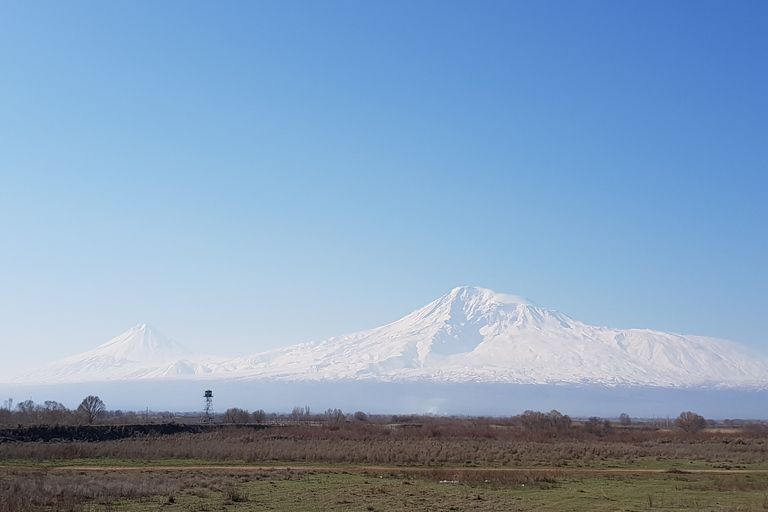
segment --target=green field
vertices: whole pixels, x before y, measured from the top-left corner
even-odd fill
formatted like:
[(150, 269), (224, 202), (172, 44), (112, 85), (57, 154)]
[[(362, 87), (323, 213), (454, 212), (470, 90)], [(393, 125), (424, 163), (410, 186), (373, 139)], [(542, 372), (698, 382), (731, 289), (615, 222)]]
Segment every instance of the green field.
[(658, 462), (613, 468), (523, 468), (391, 467), (351, 465), (201, 465), (197, 463), (179, 463), (129, 464), (124, 461), (94, 460), (63, 464), (9, 464), (0, 468), (0, 478), (4, 491), (0, 499), (0, 511), (65, 510), (114, 511), (273, 510), (277, 511), (318, 510), (370, 511), (375, 510), (446, 510), (629, 511), (652, 510), (697, 511), (755, 511), (768, 509), (768, 471), (761, 469), (678, 469), (680, 461), (669, 462), (665, 471)]

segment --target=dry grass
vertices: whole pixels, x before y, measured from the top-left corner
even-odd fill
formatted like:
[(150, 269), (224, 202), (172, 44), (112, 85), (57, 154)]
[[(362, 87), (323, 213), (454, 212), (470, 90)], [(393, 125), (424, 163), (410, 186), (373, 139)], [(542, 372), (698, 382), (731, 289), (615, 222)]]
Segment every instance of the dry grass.
[(5, 473), (0, 479), (0, 512), (28, 512), (46, 510), (55, 512), (80, 511), (91, 505), (109, 509), (121, 500), (144, 502), (161, 496), (163, 503), (172, 504), (183, 495), (209, 500), (214, 497), (223, 503), (248, 502), (249, 496), (243, 487), (243, 483), (254, 482), (298, 480), (303, 477), (304, 472), (288, 471), (250, 471), (246, 474), (238, 472), (176, 471), (169, 472), (143, 471), (138, 473), (117, 470), (84, 472), (76, 474), (64, 474), (41, 470), (20, 469)]
[(10, 459), (35, 461), (85, 459), (242, 461), (251, 462), (277, 461), (407, 465), (451, 464), (514, 465), (548, 464), (557, 466), (569, 461), (588, 464), (603, 460), (672, 459), (717, 462), (733, 465), (768, 462), (768, 435), (763, 431), (703, 432), (692, 435), (677, 431), (615, 429), (611, 434), (600, 437), (585, 434), (581, 429), (574, 428), (554, 436), (549, 433), (524, 431), (510, 427), (483, 425), (469, 426), (459, 423), (415, 426), (396, 426), (356, 424), (336, 426), (298, 426), (274, 427), (258, 431), (235, 427), (213, 432), (142, 437), (100, 442), (0, 443), (0, 461)]
[(526, 486), (544, 489), (550, 488), (557, 483), (557, 479), (563, 476), (564, 472), (559, 470), (542, 470), (532, 469), (521, 471), (502, 471), (487, 469), (435, 468), (404, 468), (396, 471), (386, 470), (369, 470), (365, 473), (378, 477), (383, 476), (407, 480), (419, 480), (428, 482), (449, 483), (487, 487), (511, 487)]
[(288, 511), (301, 510), (410, 510), (424, 512), (438, 510), (474, 510), (478, 511), (517, 510), (606, 512), (659, 509), (683, 512), (724, 511), (756, 512), (768, 508), (768, 475), (761, 472), (741, 472), (737, 474), (714, 474), (678, 471), (614, 473), (573, 468), (567, 469), (412, 468), (330, 467), (262, 469), (244, 466), (236, 469), (214, 466), (198, 470), (141, 469), (98, 470), (79, 475), (76, 468), (61, 468), (47, 472), (28, 468), (1, 476), (0, 512), (70, 511), (75, 512), (118, 512), (227, 510), (231, 511), (262, 510)]
[[(290, 510), (290, 503), (320, 509), (313, 500), (322, 499), (328, 510), (350, 506), (386, 509), (432, 510), (460, 499), (464, 510), (497, 510), (500, 506), (516, 508), (525, 500), (527, 510), (617, 510), (619, 502), (626, 509), (668, 508), (674, 499), (676, 510), (701, 510), (730, 499), (732, 510), (768, 510), (768, 476), (759, 471), (745, 472), (743, 467), (768, 462), (768, 433), (760, 429), (723, 429), (689, 434), (676, 430), (614, 428), (596, 433), (577, 426), (556, 432), (521, 429), (512, 423), (440, 418), (389, 425), (364, 423), (273, 426), (263, 430), (233, 427), (208, 432), (141, 436), (109, 441), (0, 442), (0, 465), (6, 465), (0, 476), (0, 512), (130, 510), (258, 509), (269, 504), (279, 510)], [(76, 468), (40, 469), (82, 459), (103, 466), (87, 472)], [(184, 470), (136, 468), (148, 461), (176, 461)], [(276, 463), (308, 464), (306, 469), (258, 469)], [(609, 473), (610, 468), (667, 470), (667, 472)], [(201, 461), (222, 463), (218, 470), (194, 468)], [(133, 465), (132, 471), (106, 470), (105, 466)], [(723, 473), (696, 473), (696, 469), (717, 469)], [(250, 463), (235, 471), (235, 461)]]
[(111, 475), (107, 474), (91, 475), (52, 475), (44, 473), (31, 474), (27, 473), (11, 474), (0, 480), (0, 512), (48, 510), (55, 511), (79, 511), (84, 503), (109, 504), (118, 499), (131, 499), (135, 500), (159, 495), (171, 497), (183, 489), (200, 485), (210, 485), (210, 481), (197, 475), (152, 476), (144, 475)]

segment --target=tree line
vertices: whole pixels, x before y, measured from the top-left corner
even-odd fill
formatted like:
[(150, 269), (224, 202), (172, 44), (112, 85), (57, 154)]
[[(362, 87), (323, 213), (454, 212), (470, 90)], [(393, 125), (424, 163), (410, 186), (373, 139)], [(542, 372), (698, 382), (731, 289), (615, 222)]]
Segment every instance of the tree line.
[(42, 404), (37, 404), (31, 399), (20, 402), (13, 408), (13, 399), (5, 400), (0, 410), (0, 424), (10, 424), (37, 425), (41, 424), (56, 425), (74, 425), (87, 424), (91, 425), (98, 422), (108, 412), (104, 403), (98, 396), (90, 395), (83, 399), (77, 408), (71, 410), (59, 402), (46, 399)]
[[(160, 413), (138, 412), (109, 411), (99, 396), (89, 395), (74, 409), (70, 410), (59, 402), (48, 400), (39, 405), (30, 399), (20, 402), (14, 408), (12, 399), (5, 400), (0, 408), (0, 424), (7, 425), (71, 425), (94, 424), (102, 422), (128, 424), (155, 421), (175, 421), (194, 422), (199, 418), (196, 412), (183, 414), (167, 412)], [(238, 407), (229, 408), (223, 414), (215, 415), (215, 422), (235, 424), (290, 423), (299, 424), (332, 424), (365, 423), (372, 421), (378, 423), (418, 423), (422, 417), (415, 415), (369, 415), (361, 411), (346, 413), (337, 408), (330, 408), (320, 413), (313, 413), (309, 406), (295, 406), (291, 412), (286, 414), (268, 413), (261, 409), (252, 412)], [(570, 416), (555, 410), (544, 412), (528, 410), (507, 419), (508, 424), (524, 430), (543, 432), (556, 432), (570, 429), (574, 423)], [(707, 427), (709, 422), (702, 416), (690, 411), (684, 411), (669, 425), (688, 433), (696, 433)], [(615, 426), (611, 420), (593, 416), (580, 423), (588, 433), (599, 435), (609, 435)], [(625, 413), (620, 414), (618, 424), (623, 427), (630, 427), (634, 421)]]

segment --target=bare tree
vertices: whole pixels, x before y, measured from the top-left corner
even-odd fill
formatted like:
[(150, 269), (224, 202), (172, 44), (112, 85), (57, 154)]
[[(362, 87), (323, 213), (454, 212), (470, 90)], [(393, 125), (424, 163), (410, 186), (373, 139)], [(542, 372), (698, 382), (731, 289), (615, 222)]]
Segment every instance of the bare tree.
[(89, 424), (93, 424), (95, 420), (103, 414), (106, 410), (105, 404), (103, 402), (98, 396), (88, 395), (81, 403), (78, 407), (77, 411), (84, 416)]
[(224, 421), (228, 423), (248, 423), (250, 419), (250, 415), (248, 411), (240, 408), (235, 407), (226, 410), (224, 417)]
[(619, 419), (619, 421), (620, 425), (624, 426), (628, 426), (632, 423), (631, 419), (627, 413), (621, 413)]
[(12, 412), (13, 398), (8, 399), (3, 401), (3, 405), (0, 409), (0, 424), (10, 424), (12, 416)]
[(252, 417), (253, 421), (257, 424), (259, 424), (263, 423), (266, 418), (266, 414), (264, 410), (262, 409), (258, 409), (260, 410), (257, 410), (252, 413)]
[(563, 415), (558, 411), (554, 409), (548, 413), (552, 425), (555, 430), (562, 430), (570, 428), (572, 421), (569, 415)]
[(679, 417), (674, 422), (675, 427), (677, 427), (689, 433), (694, 433), (706, 428), (706, 422), (705, 418), (695, 413), (688, 411), (681, 413)]
[(339, 409), (336, 408), (334, 409), (329, 408), (325, 413), (326, 418), (329, 424), (341, 423), (345, 421), (345, 417), (343, 412)]
[(33, 400), (29, 399), (18, 403), (17, 408), (22, 414), (26, 424), (38, 424), (40, 421), (41, 407), (35, 404)]
[(529, 430), (540, 430), (544, 431), (563, 430), (570, 428), (572, 421), (569, 415), (564, 415), (557, 410), (553, 410), (548, 413), (528, 410), (512, 419), (520, 426)]
[(602, 431), (602, 424), (603, 420), (599, 417), (593, 416), (588, 419), (584, 424), (586, 431), (592, 433), (598, 433)]
[(526, 410), (525, 412), (513, 418), (518, 425), (528, 430), (545, 430), (549, 424), (546, 413), (538, 411)]
[(66, 417), (69, 411), (64, 405), (56, 401), (46, 400), (42, 410), (44, 421), (49, 424), (57, 424), (62, 422)]
[(302, 421), (310, 422), (311, 418), (311, 414), (309, 405), (303, 408), (296, 405), (290, 415), (290, 419), (295, 422)]

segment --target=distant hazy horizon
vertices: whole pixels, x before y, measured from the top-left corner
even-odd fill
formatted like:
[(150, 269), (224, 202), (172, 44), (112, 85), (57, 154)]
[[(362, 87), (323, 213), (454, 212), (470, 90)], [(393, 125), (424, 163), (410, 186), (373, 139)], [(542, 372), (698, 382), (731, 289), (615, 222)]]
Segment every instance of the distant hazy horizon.
[(228, 2), (108, 3), (83, 1), (61, 4), (5, 3), (0, 18), (0, 253), (0, 373), (33, 366), (89, 350), (141, 323), (151, 324), (196, 352), (235, 356), (370, 329), (396, 320), (458, 286), (471, 285), (526, 297), (592, 325), (647, 329), (728, 339), (768, 355), (768, 30), (768, 4), (759, 1), (650, 3), (597, 1), (573, 2)]
[(485, 384), (481, 383), (449, 384), (425, 383), (421, 386), (401, 383), (349, 382), (327, 383), (252, 382), (242, 383), (209, 381), (199, 382), (138, 381), (86, 383), (51, 386), (16, 386), (4, 388), (3, 400), (14, 397), (14, 404), (30, 398), (40, 405), (46, 400), (59, 401), (69, 408), (76, 408), (85, 396), (98, 395), (110, 410), (191, 412), (203, 410), (203, 390), (212, 389), (214, 394), (214, 412), (221, 413), (234, 406), (251, 411), (262, 409), (268, 412), (289, 413), (295, 407), (309, 407), (313, 413), (320, 413), (330, 408), (341, 408), (346, 414), (360, 410), (369, 414), (417, 414), (495, 416), (512, 416), (528, 410), (549, 411), (553, 409), (572, 416), (586, 418), (594, 415), (614, 419), (624, 412), (635, 418), (676, 418), (681, 411), (691, 410), (710, 419), (768, 420), (768, 412), (763, 405), (768, 395), (767, 391), (665, 389), (661, 388), (611, 388), (599, 386), (542, 386)]

